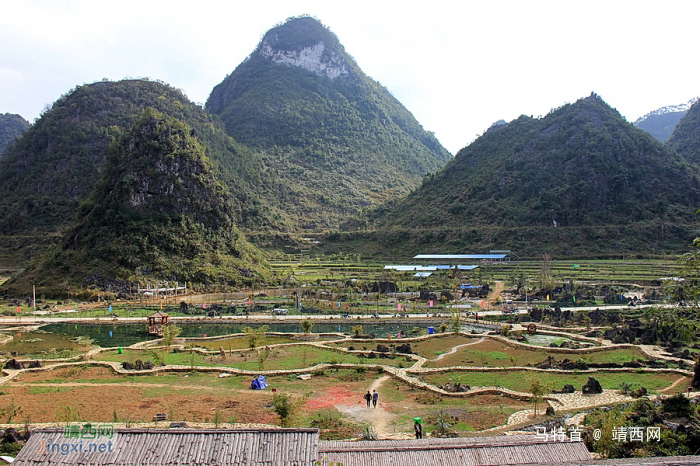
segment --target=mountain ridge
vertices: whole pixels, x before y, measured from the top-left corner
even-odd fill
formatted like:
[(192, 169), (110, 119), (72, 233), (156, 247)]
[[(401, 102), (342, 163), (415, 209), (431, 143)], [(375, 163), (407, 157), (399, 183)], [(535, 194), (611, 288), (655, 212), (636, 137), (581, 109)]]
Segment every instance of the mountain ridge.
[(63, 244), (9, 283), (11, 287), (27, 288), (29, 283), (42, 286), (45, 292), (52, 294), (72, 286), (79, 286), (89, 279), (107, 283), (157, 283), (161, 281), (172, 281), (249, 286), (264, 276), (266, 267), (263, 255), (245, 240), (235, 224), (235, 213), (228, 190), (218, 179), (194, 130), (188, 124), (147, 107), (132, 128), (111, 145), (99, 179), (89, 196), (80, 206), (74, 224), (64, 237)]
[(667, 141), (667, 145), (676, 151), (688, 160), (696, 164), (700, 164), (700, 100), (696, 100), (676, 126), (673, 132)]
[[(528, 252), (542, 245), (541, 238), (551, 238), (550, 252), (585, 252), (585, 241), (589, 242), (589, 254), (613, 253), (620, 250), (629, 251), (683, 249), (691, 242), (698, 224), (695, 211), (700, 203), (700, 175), (696, 168), (647, 134), (629, 124), (597, 95), (591, 96), (561, 107), (540, 119), (523, 116), (505, 125), (493, 127), (459, 153), (444, 169), (425, 179), (423, 185), (404, 199), (379, 209), (356, 226), (360, 229), (374, 227), (373, 239), (396, 244), (398, 231), (410, 238), (407, 242), (414, 248), (418, 245), (429, 248), (481, 245), (481, 250), (508, 249)], [(629, 237), (617, 237), (616, 230), (628, 232)], [(490, 239), (481, 233), (489, 230)], [(446, 238), (440, 231), (450, 231)]]
[(686, 103), (675, 105), (665, 106), (650, 112), (636, 120), (632, 125), (646, 131), (661, 142), (667, 141), (676, 126), (692, 105), (699, 98), (693, 98)]
[(21, 116), (22, 115), (7, 113), (0, 114), (0, 159), (4, 154), (6, 149), (11, 144), (25, 131), (30, 127), (30, 123)]
[(279, 184), (299, 201), (298, 224), (304, 230), (320, 231), (337, 228), (342, 221), (360, 210), (406, 193), (419, 184), (422, 176), (443, 166), (451, 157), (432, 134), (424, 130), (409, 111), (382, 86), (365, 75), (329, 29), (311, 17), (294, 17), (267, 32), (251, 55), (213, 90), (206, 104), (206, 109), (220, 116), (229, 134), (238, 141), (264, 151), (268, 163), (279, 168)]
[(29, 233), (33, 234), (56, 233), (72, 220), (79, 204), (86, 198), (96, 182), (110, 143), (132, 127), (147, 106), (187, 122), (197, 131), (211, 159), (219, 165), (227, 184), (237, 186), (233, 193), (237, 197), (238, 221), (250, 227), (284, 225), (284, 219), (276, 216), (262, 199), (269, 197), (266, 193), (273, 189), (263, 176), (264, 166), (260, 156), (227, 136), (217, 118), (194, 104), (180, 91), (166, 84), (149, 80), (125, 80), (116, 82), (105, 81), (79, 86), (59, 98), (16, 143), (0, 161), (0, 169), (4, 175), (0, 180), (0, 205), (7, 214), (0, 222), (0, 234)]

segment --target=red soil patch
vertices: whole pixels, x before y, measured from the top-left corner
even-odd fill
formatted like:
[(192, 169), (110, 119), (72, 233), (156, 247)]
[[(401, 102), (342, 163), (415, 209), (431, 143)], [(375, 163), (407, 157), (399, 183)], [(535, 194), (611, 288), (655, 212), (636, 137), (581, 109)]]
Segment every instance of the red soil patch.
[(306, 409), (313, 410), (329, 408), (333, 408), (335, 405), (344, 404), (351, 404), (355, 402), (362, 401), (362, 397), (363, 393), (359, 393), (351, 390), (345, 385), (330, 386), (326, 391), (314, 395), (304, 406)]

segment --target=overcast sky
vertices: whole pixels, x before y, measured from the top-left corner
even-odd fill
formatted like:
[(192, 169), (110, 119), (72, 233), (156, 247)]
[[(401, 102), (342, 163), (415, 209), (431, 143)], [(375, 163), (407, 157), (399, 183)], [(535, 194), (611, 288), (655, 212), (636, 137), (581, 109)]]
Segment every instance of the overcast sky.
[(313, 15), (332, 30), (365, 73), (388, 88), (449, 151), (455, 154), (500, 118), (509, 121), (521, 115), (545, 115), (552, 109), (595, 92), (631, 122), (660, 106), (684, 103), (700, 94), (700, 35), (697, 29), (700, 7), (699, 0), (537, 0), (434, 0), (430, 1), (344, 0), (189, 1), (131, 0), (0, 0), (0, 113), (18, 113), (32, 123), (46, 106), (78, 85), (108, 79), (146, 77), (160, 80), (183, 90), (193, 102), (205, 103), (209, 93), (251, 53), (265, 32), (290, 16)]

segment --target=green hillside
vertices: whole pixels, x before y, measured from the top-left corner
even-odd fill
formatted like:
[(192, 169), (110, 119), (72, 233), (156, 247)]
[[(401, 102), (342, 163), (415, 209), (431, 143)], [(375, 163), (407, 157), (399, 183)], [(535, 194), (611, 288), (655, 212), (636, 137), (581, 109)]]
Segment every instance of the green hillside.
[(86, 280), (102, 279), (143, 283), (154, 280), (190, 281), (200, 284), (247, 285), (261, 279), (266, 269), (262, 254), (247, 242), (235, 225), (235, 213), (228, 188), (218, 180), (202, 145), (197, 139), (197, 132), (185, 123), (164, 115), (151, 108), (147, 108), (132, 130), (122, 136), (110, 148), (98, 182), (87, 200), (78, 210), (76, 224), (64, 238), (63, 243), (49, 258), (40, 261), (8, 286), (17, 287), (31, 283), (40, 286), (49, 293), (64, 291), (72, 286), (84, 285)]
[(238, 141), (264, 150), (266, 163), (275, 170), (279, 187), (287, 206), (298, 217), (298, 225), (304, 230), (322, 230), (336, 227), (342, 221), (359, 210), (406, 193), (418, 185), (425, 174), (437, 170), (449, 160), (450, 155), (385, 88), (365, 75), (347, 53), (334, 34), (313, 18), (302, 17), (291, 19), (267, 32), (255, 51), (211, 92), (205, 108), (221, 117), (229, 134)]
[(696, 164), (700, 164), (700, 100), (693, 104), (686, 114), (680, 121), (667, 141), (667, 145), (676, 151), (690, 161)]
[(679, 251), (684, 249), (697, 234), (698, 222), (694, 212), (700, 207), (700, 176), (693, 166), (644, 132), (633, 127), (595, 94), (573, 104), (563, 106), (541, 119), (522, 117), (506, 125), (494, 127), (463, 150), (442, 171), (425, 179), (422, 186), (405, 199), (380, 209), (354, 228), (376, 229), (370, 236), (374, 240), (417, 252), (505, 249), (534, 254), (545, 252), (601, 255), (632, 251)]
[(72, 222), (78, 206), (93, 188), (105, 159), (109, 144), (131, 128), (146, 107), (152, 107), (165, 114), (186, 122), (195, 130), (207, 156), (218, 170), (220, 179), (229, 187), (234, 203), (236, 221), (243, 226), (256, 229), (286, 230), (284, 211), (268, 205), (271, 194), (277, 192), (273, 177), (265, 175), (265, 168), (259, 154), (237, 143), (226, 135), (218, 119), (190, 102), (182, 92), (162, 83), (145, 80), (128, 80), (117, 82), (101, 82), (80, 86), (60, 98), (17, 142), (0, 162), (0, 205), (5, 215), (0, 220), (0, 232), (5, 239), (19, 235), (55, 235)]
[(0, 115), (0, 157), (2, 157), (7, 147), (18, 137), (29, 128), (30, 123), (20, 116), (16, 114), (5, 113)]

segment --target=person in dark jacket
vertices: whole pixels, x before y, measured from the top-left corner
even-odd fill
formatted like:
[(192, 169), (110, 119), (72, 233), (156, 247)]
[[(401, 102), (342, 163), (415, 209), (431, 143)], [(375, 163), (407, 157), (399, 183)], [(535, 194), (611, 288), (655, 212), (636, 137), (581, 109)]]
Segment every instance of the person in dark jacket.
[(414, 428), (416, 439), (422, 439), (422, 427), (420, 422), (416, 420), (415, 422), (414, 420)]
[(370, 408), (370, 403), (372, 399), (372, 395), (370, 394), (369, 389), (366, 394), (365, 393), (364, 398), (366, 401), (367, 408)]

